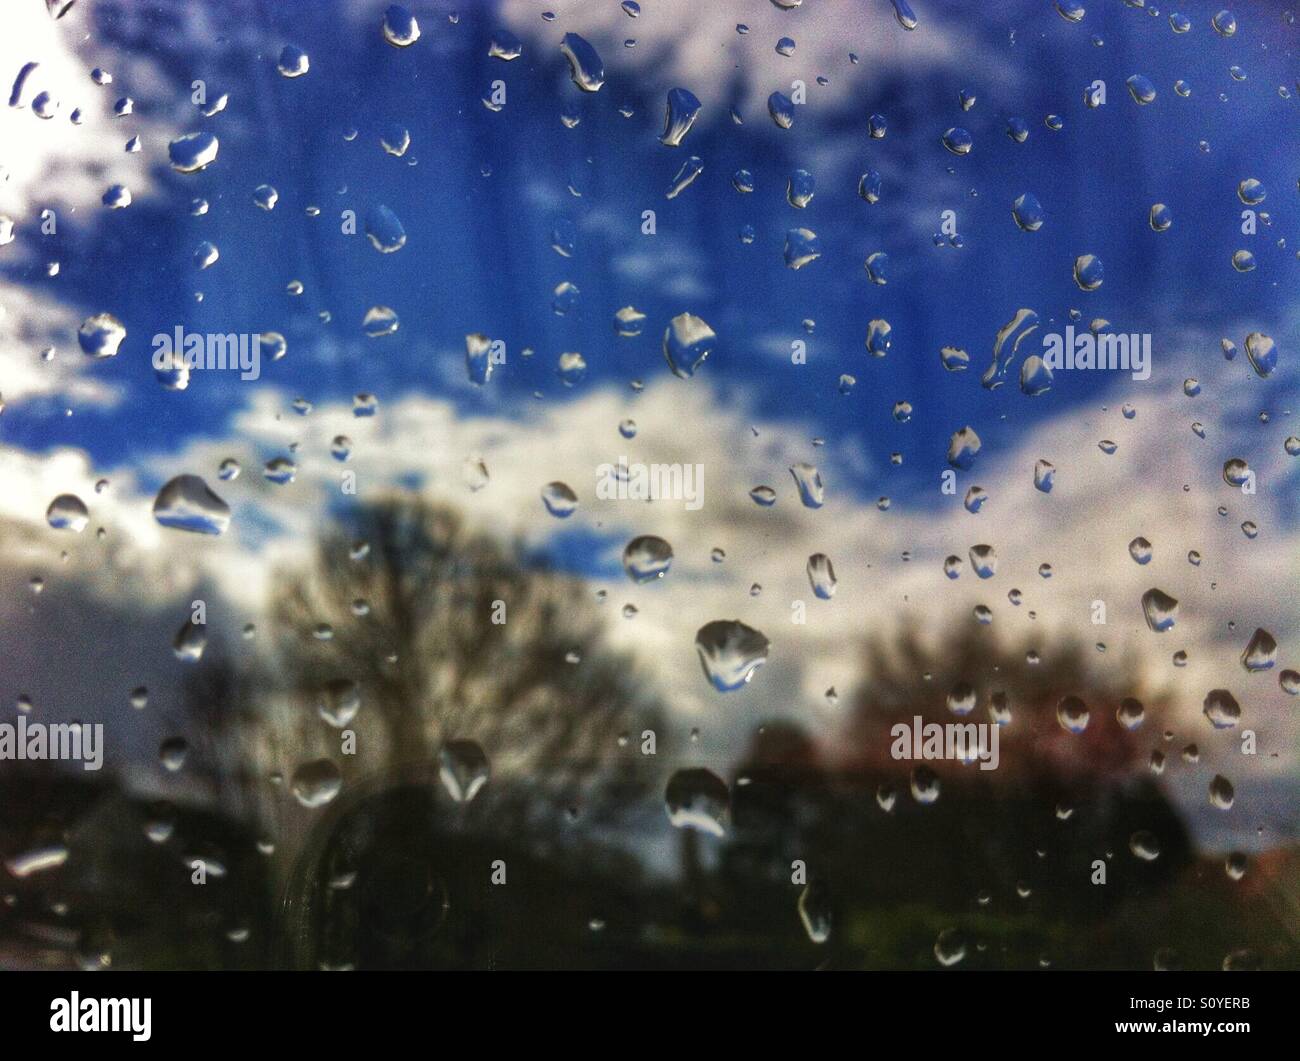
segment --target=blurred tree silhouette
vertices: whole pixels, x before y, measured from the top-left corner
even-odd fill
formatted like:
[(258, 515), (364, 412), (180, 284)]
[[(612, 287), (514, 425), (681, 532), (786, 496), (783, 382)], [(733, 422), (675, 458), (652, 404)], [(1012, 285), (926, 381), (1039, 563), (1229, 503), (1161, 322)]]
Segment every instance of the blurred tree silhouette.
[[(355, 682), (362, 702), (356, 721), (362, 758), (373, 727), (384, 742), (381, 763), (385, 771), (434, 761), (447, 740), (473, 740), (483, 747), (495, 776), (525, 778), (565, 799), (575, 799), (587, 781), (619, 772), (618, 735), (660, 724), (659, 704), (634, 673), (630, 659), (608, 650), (589, 589), (573, 580), (526, 568), (488, 537), (468, 531), (458, 513), (397, 496), (360, 509), (350, 521), (324, 534), (311, 572), (282, 576), (276, 588), (273, 633), (280, 677), (303, 710), (300, 723), (324, 729), (310, 709), (328, 695), (331, 682)], [(332, 636), (324, 641), (315, 633), (322, 622), (331, 625)]]
[[(535, 908), (563, 873), (572, 876), (577, 865), (594, 880), (618, 870), (626, 881), (636, 866), (595, 836), (644, 811), (640, 798), (660, 783), (657, 762), (642, 760), (640, 733), (655, 729), (661, 757), (667, 744), (660, 705), (627, 657), (608, 648), (590, 589), (574, 579), (527, 567), (494, 541), (467, 529), (458, 513), (400, 496), (369, 505), (323, 535), (309, 571), (283, 573), (274, 592), (273, 649), (267, 676), (279, 689), (260, 689), (273, 756), (285, 767), (326, 754), (342, 765), (343, 793), (315, 817), (290, 876), (285, 913), (286, 963), (311, 965), (471, 965), (497, 948), (463, 919), (480, 905), (489, 874), (489, 850), (514, 865), (540, 859), (521, 918), (539, 924), (554, 912)], [(491, 780), (471, 802), (457, 805), (439, 783), (439, 755), (450, 741), (475, 741), (490, 762)], [(339, 755), (318, 708), (334, 706), (345, 683), (354, 683), (362, 706), (343, 726), (357, 734), (356, 755)], [(585, 920), (569, 920), (563, 931), (587, 933)], [(453, 919), (442, 933), (444, 888)], [(281, 696), (289, 707), (287, 716), (274, 705)]]

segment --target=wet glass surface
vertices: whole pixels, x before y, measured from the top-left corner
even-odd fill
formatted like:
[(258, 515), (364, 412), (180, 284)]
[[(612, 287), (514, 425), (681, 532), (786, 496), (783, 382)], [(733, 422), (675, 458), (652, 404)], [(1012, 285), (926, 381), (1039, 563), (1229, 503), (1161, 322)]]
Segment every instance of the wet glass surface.
[(1297, 422), (1297, 24), (1287, 4), (1009, 2), (574, 0), (443, 3), (11, 1), (0, 18), (0, 533), (0, 966), (15, 968), (1295, 968), (1300, 962), (1297, 740), (1300, 426)]

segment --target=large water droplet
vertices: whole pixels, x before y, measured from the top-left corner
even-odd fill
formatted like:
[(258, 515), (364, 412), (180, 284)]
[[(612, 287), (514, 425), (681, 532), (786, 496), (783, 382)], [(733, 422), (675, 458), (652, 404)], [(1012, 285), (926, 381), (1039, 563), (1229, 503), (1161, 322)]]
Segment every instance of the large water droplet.
[(828, 600), (833, 597), (837, 586), (837, 581), (831, 561), (825, 554), (817, 553), (809, 557), (807, 565), (807, 573), (812, 590), (819, 599)]
[(665, 358), (673, 373), (680, 378), (690, 378), (713, 351), (717, 336), (711, 327), (701, 318), (689, 313), (682, 313), (672, 319), (664, 334), (662, 347)]
[(439, 756), (439, 775), (441, 783), (453, 800), (459, 803), (467, 803), (473, 800), (490, 778), (490, 767), (488, 759), (480, 745), (470, 740), (451, 740), (445, 745)]
[(342, 786), (342, 778), (339, 768), (330, 759), (320, 759), (301, 764), (294, 771), (290, 785), (293, 795), (302, 806), (309, 808), (319, 808), (331, 802), (338, 794)]
[(800, 227), (787, 230), (784, 251), (784, 262), (791, 270), (797, 270), (817, 259), (821, 253), (816, 233), (810, 229)]
[(561, 519), (570, 517), (578, 506), (578, 497), (566, 483), (555, 481), (548, 484), (543, 488), (542, 497), (545, 506), (551, 515)]
[(159, 525), (185, 531), (215, 535), (223, 533), (229, 525), (230, 510), (227, 504), (207, 487), (203, 479), (196, 475), (184, 474), (170, 480), (159, 490), (153, 505), (153, 514)]
[(1022, 342), (1038, 327), (1039, 321), (1038, 315), (1031, 308), (1020, 308), (1014, 317), (1000, 328), (996, 336), (992, 362), (980, 380), (985, 388), (992, 389), (1002, 385), (1007, 370), (1011, 364)]
[(282, 48), (277, 63), (277, 68), (281, 75), (291, 79), (300, 77), (308, 73), (310, 66), (309, 56), (303, 49), (295, 45), (289, 44)]
[(1235, 727), (1241, 718), (1241, 708), (1234, 696), (1226, 689), (1214, 689), (1207, 694), (1203, 702), (1203, 713), (1216, 729), (1223, 729)]
[(592, 45), (578, 34), (570, 32), (565, 34), (561, 41), (560, 50), (568, 61), (571, 79), (577, 87), (586, 92), (595, 92), (600, 89), (604, 82), (604, 72), (602, 60)]
[(199, 131), (183, 135), (171, 141), (168, 148), (170, 163), (175, 170), (182, 173), (191, 173), (204, 169), (216, 159), (219, 149), (219, 142), (213, 134), (205, 131)]
[(1073, 734), (1081, 733), (1086, 729), (1090, 719), (1090, 712), (1083, 700), (1073, 695), (1062, 698), (1059, 702), (1057, 708), (1057, 718), (1060, 725), (1069, 732)]
[(647, 583), (663, 578), (669, 570), (673, 557), (671, 545), (665, 539), (651, 535), (644, 535), (632, 539), (625, 547), (622, 558), (624, 569), (632, 580), (637, 583)]
[(823, 506), (825, 498), (824, 486), (819, 471), (815, 466), (805, 462), (800, 462), (790, 467), (791, 473), (795, 480), (799, 490), (801, 501), (805, 507), (816, 509)]
[(668, 783), (665, 792), (665, 804), (668, 817), (673, 827), (698, 830), (719, 837), (725, 836), (729, 811), (730, 798), (726, 784), (712, 772), (700, 767), (675, 771)]
[(104, 359), (116, 356), (120, 346), (126, 335), (126, 330), (122, 322), (112, 314), (104, 312), (85, 318), (78, 331), (78, 341), (82, 350), (87, 356), (97, 359)]
[(1013, 217), (1017, 225), (1022, 231), (1031, 232), (1036, 232), (1042, 227), (1045, 217), (1043, 209), (1037, 198), (1032, 193), (1023, 193), (1013, 203)]
[(1245, 344), (1248, 360), (1259, 377), (1265, 378), (1272, 374), (1277, 365), (1278, 351), (1272, 338), (1260, 332), (1252, 332), (1246, 337)]
[(1148, 627), (1154, 632), (1165, 632), (1174, 627), (1178, 615), (1179, 601), (1157, 588), (1151, 588), (1142, 595), (1141, 604)]
[(678, 147), (695, 122), (701, 108), (701, 102), (688, 90), (678, 87), (670, 90), (667, 96), (664, 131), (659, 141), (666, 146)]
[(1104, 273), (1101, 261), (1097, 256), (1090, 254), (1077, 256), (1074, 264), (1073, 273), (1075, 281), (1079, 288), (1084, 291), (1093, 291), (1099, 288), (1103, 281)]
[(767, 638), (761, 633), (737, 620), (718, 620), (705, 624), (696, 634), (696, 645), (706, 677), (717, 691), (728, 692), (738, 690), (748, 683), (757, 669), (765, 663), (770, 645)]
[(400, 220), (392, 210), (383, 204), (378, 204), (368, 211), (365, 221), (365, 232), (372, 246), (378, 251), (385, 254), (394, 252), (402, 248), (406, 241), (406, 234)]
[(89, 522), (89, 512), (83, 501), (75, 494), (63, 494), (53, 498), (46, 511), (46, 521), (53, 529), (70, 530), (79, 534)]
[(973, 465), (975, 459), (981, 447), (981, 441), (972, 427), (966, 426), (960, 429), (951, 436), (948, 448), (947, 457), (948, 463), (953, 467), (960, 470), (969, 470)]
[(771, 93), (767, 102), (769, 115), (777, 126), (783, 129), (789, 129), (794, 123), (794, 105), (791, 99), (779, 91)]
[(402, 48), (412, 45), (420, 38), (420, 28), (414, 15), (404, 6), (393, 4), (385, 10), (382, 23), (382, 30), (385, 40), (395, 47)]
[(1242, 666), (1249, 671), (1261, 671), (1270, 669), (1276, 664), (1277, 643), (1274, 637), (1267, 631), (1262, 628), (1257, 628), (1243, 652), (1241, 658)]

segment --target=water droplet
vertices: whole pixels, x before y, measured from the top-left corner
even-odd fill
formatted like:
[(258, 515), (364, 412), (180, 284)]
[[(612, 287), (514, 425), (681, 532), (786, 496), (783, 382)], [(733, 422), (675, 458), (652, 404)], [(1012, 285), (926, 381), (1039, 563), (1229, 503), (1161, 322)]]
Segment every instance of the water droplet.
[(159, 750), (160, 763), (165, 770), (172, 773), (179, 772), (183, 767), (188, 756), (189, 746), (187, 741), (180, 737), (172, 737), (164, 740), (161, 744)]
[(411, 45), (420, 39), (420, 28), (414, 15), (406, 8), (400, 5), (392, 4), (385, 10), (382, 25), (383, 36), (387, 42), (395, 47), (403, 48)]
[(451, 740), (445, 745), (439, 755), (439, 775), (441, 784), (456, 803), (470, 803), (490, 778), (490, 765), (487, 757), (480, 745), (470, 740)]
[(592, 45), (578, 34), (570, 32), (565, 34), (560, 45), (561, 52), (568, 61), (571, 79), (578, 88), (586, 92), (597, 92), (604, 83), (604, 73), (603, 64), (600, 57)]
[(1013, 202), (1013, 217), (1017, 225), (1022, 231), (1035, 232), (1041, 228), (1044, 221), (1044, 211), (1036, 197), (1030, 193), (1024, 193)]
[(794, 123), (794, 105), (791, 99), (778, 91), (771, 94), (767, 102), (769, 116), (777, 126), (783, 129), (789, 129)]
[(1062, 698), (1059, 702), (1057, 708), (1057, 718), (1060, 725), (1069, 732), (1073, 734), (1080, 734), (1087, 728), (1090, 718), (1090, 712), (1084, 701), (1073, 695)]
[(947, 457), (948, 463), (954, 468), (961, 470), (970, 470), (981, 447), (981, 441), (972, 427), (966, 426), (960, 429), (951, 436), (948, 448)]
[(892, 335), (892, 328), (888, 321), (881, 319), (874, 319), (869, 322), (865, 344), (868, 351), (873, 357), (885, 357), (890, 347)]
[(1260, 332), (1252, 332), (1246, 337), (1245, 346), (1248, 360), (1258, 376), (1266, 379), (1277, 367), (1278, 353), (1277, 348), (1272, 338)]
[(633, 538), (624, 549), (622, 560), (624, 568), (630, 578), (637, 583), (646, 583), (661, 579), (668, 573), (673, 557), (671, 545), (664, 539), (650, 534)]
[(1179, 601), (1157, 588), (1151, 588), (1142, 595), (1141, 602), (1143, 612), (1149, 629), (1156, 633), (1166, 632), (1173, 627), (1178, 616)]
[(941, 793), (941, 787), (939, 777), (929, 767), (921, 765), (914, 768), (910, 776), (910, 791), (915, 802), (921, 805), (930, 805), (937, 801)]
[(52, 844), (43, 847), (33, 848), (7, 859), (4, 864), (7, 871), (13, 878), (22, 879), (60, 867), (67, 861), (70, 852), (65, 844)]
[(207, 642), (206, 624), (196, 623), (191, 619), (187, 619), (174, 637), (172, 646), (174, 655), (179, 661), (192, 663), (200, 660), (206, 648)]
[(158, 491), (153, 506), (154, 519), (162, 526), (190, 532), (214, 535), (222, 534), (229, 524), (230, 510), (227, 504), (207, 487), (203, 479), (195, 475), (183, 474), (170, 480)]
[(1146, 830), (1138, 830), (1131, 835), (1129, 844), (1131, 853), (1136, 857), (1144, 861), (1154, 861), (1160, 856), (1160, 844), (1154, 834)]
[(1145, 75), (1135, 74), (1128, 78), (1126, 83), (1133, 100), (1140, 105), (1146, 105), (1154, 101), (1157, 95), (1155, 87)]
[(563, 482), (556, 481), (548, 484), (543, 488), (542, 498), (547, 510), (551, 515), (561, 519), (570, 517), (578, 506), (578, 497), (571, 488)]
[(987, 579), (992, 577), (996, 574), (998, 563), (996, 551), (993, 546), (985, 544), (979, 544), (971, 547), (968, 552), (972, 568), (980, 579)]
[(672, 319), (664, 334), (662, 348), (666, 361), (675, 375), (683, 379), (691, 377), (713, 351), (717, 336), (711, 327), (702, 319), (690, 313), (682, 313)]
[(918, 19), (910, 7), (907, 0), (891, 0), (896, 18), (904, 30), (910, 31), (915, 29), (918, 24)]
[(698, 830), (719, 837), (725, 836), (729, 814), (730, 797), (726, 784), (712, 772), (702, 768), (677, 770), (669, 780), (665, 793), (665, 804), (668, 817), (672, 825), (677, 828)]
[(1235, 801), (1235, 791), (1233, 786), (1227, 778), (1221, 775), (1217, 775), (1211, 780), (1208, 791), (1210, 804), (1216, 808), (1225, 811), (1231, 809)]
[(799, 490), (801, 501), (805, 507), (816, 509), (822, 507), (825, 499), (824, 486), (818, 469), (814, 466), (801, 461), (790, 468)]
[(973, 144), (972, 136), (967, 130), (957, 127), (951, 127), (942, 136), (943, 146), (952, 154), (962, 156), (969, 154)]
[(681, 166), (674, 177), (665, 197), (670, 200), (675, 198), (683, 191), (693, 183), (703, 170), (703, 160), (696, 156), (690, 156)]
[[(488, 53), (489, 57), (508, 62), (517, 59), (522, 53), (522, 43), (514, 34), (502, 28), (498, 27), (492, 31)], [(601, 86), (597, 84), (587, 91), (594, 91)], [(596, 62), (598, 68), (599, 60), (597, 56)], [(603, 77), (603, 71), (597, 72)]]
[(330, 759), (319, 759), (301, 764), (295, 770), (291, 778), (290, 787), (294, 796), (302, 806), (313, 809), (321, 807), (331, 802), (338, 794), (342, 787), (342, 778), (339, 768)]
[(316, 703), (317, 714), (329, 725), (340, 729), (346, 726), (355, 718), (361, 707), (361, 696), (359, 687), (356, 682), (349, 679), (336, 679), (327, 683), (317, 694)]
[(1241, 656), (1241, 663), (1246, 670), (1254, 672), (1270, 669), (1276, 664), (1277, 643), (1274, 637), (1267, 631), (1262, 628), (1257, 628)]
[(277, 68), (281, 75), (289, 79), (301, 77), (309, 71), (310, 66), (309, 57), (304, 50), (294, 45), (290, 44), (284, 46), (280, 53), (277, 64)]
[(825, 600), (831, 599), (834, 595), (837, 585), (837, 581), (831, 561), (825, 554), (817, 553), (809, 557), (807, 565), (807, 572), (811, 587), (816, 597)]
[(1216, 729), (1234, 728), (1240, 720), (1241, 710), (1239, 703), (1229, 691), (1222, 689), (1214, 689), (1207, 694), (1203, 702), (1203, 713)]
[(1034, 472), (1034, 486), (1043, 493), (1050, 493), (1054, 485), (1054, 480), (1056, 469), (1050, 462), (1041, 459), (1036, 462)]
[(381, 253), (392, 253), (402, 248), (406, 242), (406, 233), (397, 215), (389, 208), (381, 203), (368, 210), (365, 221), (365, 232), (372, 246)]
[(789, 204), (793, 207), (800, 209), (806, 208), (814, 196), (815, 192), (815, 179), (811, 173), (803, 169), (795, 169), (788, 179), (786, 197)]
[(85, 319), (78, 330), (78, 339), (81, 349), (87, 356), (97, 359), (104, 359), (116, 356), (127, 333), (123, 323), (110, 313), (100, 313)]
[(810, 881), (804, 888), (800, 895), (797, 906), (800, 919), (811, 943), (820, 944), (825, 942), (830, 938), (832, 922), (832, 908), (829, 891), (821, 881)]
[(70, 530), (79, 534), (89, 522), (89, 512), (83, 501), (74, 494), (63, 494), (53, 498), (46, 511), (46, 521), (53, 529)]
[(869, 255), (864, 263), (864, 267), (871, 281), (878, 286), (883, 286), (887, 283), (889, 259), (885, 252), (877, 251)]
[(1117, 721), (1126, 729), (1131, 730), (1139, 728), (1145, 720), (1145, 712), (1144, 705), (1139, 701), (1133, 698), (1123, 698), (1119, 704), (1116, 714)]
[(390, 335), (397, 331), (400, 323), (396, 312), (388, 306), (376, 305), (368, 309), (363, 319), (362, 326), (364, 332), (368, 337), (375, 338)]
[(181, 173), (191, 173), (204, 169), (216, 159), (219, 149), (219, 142), (213, 134), (205, 131), (199, 131), (183, 135), (169, 142), (168, 153), (172, 168)]
[(967, 952), (967, 945), (965, 937), (960, 930), (953, 928), (948, 928), (939, 933), (933, 948), (934, 955), (939, 964), (945, 967), (951, 967), (957, 965), (965, 959)]
[[(996, 337), (992, 362), (980, 380), (985, 388), (992, 389), (1002, 385), (1006, 372), (1013, 360), (1022, 342), (1038, 327), (1039, 319), (1034, 310), (1027, 308), (1020, 308), (1013, 318), (1000, 328)], [(1008, 340), (1012, 340), (1008, 348)]]
[(790, 228), (786, 234), (784, 253), (785, 264), (792, 270), (797, 270), (821, 256), (816, 233), (809, 228)]
[(674, 147), (679, 146), (695, 122), (701, 108), (701, 102), (691, 92), (683, 88), (672, 88), (667, 95), (664, 130), (659, 141), (666, 146)]
[(768, 639), (761, 633), (737, 620), (715, 620), (701, 627), (696, 636), (696, 646), (706, 677), (717, 691), (726, 692), (738, 690), (748, 683), (757, 669), (766, 661), (769, 645)]
[(1103, 281), (1103, 269), (1101, 261), (1095, 255), (1085, 254), (1076, 258), (1073, 271), (1075, 282), (1082, 291), (1093, 291), (1099, 288)]

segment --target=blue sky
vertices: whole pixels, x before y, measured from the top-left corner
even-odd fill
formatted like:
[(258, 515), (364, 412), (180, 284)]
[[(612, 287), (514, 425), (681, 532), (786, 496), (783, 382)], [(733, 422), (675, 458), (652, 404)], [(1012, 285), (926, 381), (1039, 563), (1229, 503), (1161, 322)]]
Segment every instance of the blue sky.
[[(1140, 396), (1129, 380), (1063, 373), (1050, 393), (1031, 402), (1010, 386), (991, 394), (978, 387), (998, 327), (1026, 305), (1058, 331), (1071, 307), (1125, 331), (1153, 332), (1157, 375), (1181, 371), (1185, 356), (1215, 358), (1216, 348), (1183, 350), (1187, 337), (1258, 327), (1286, 344), (1290, 308), (1281, 295), (1297, 264), (1293, 247), (1278, 247), (1295, 191), (1293, 99), (1283, 99), (1295, 30), (1255, 9), (1230, 40), (1211, 31), (1208, 5), (1187, 5), (1194, 30), (1176, 36), (1164, 17), (1109, 3), (1071, 26), (1044, 3), (1009, 4), (976, 17), (943, 4), (919, 6), (922, 35), (936, 22), (957, 27), (963, 53), (951, 69), (849, 61), (849, 53), (905, 31), (869, 9), (823, 68), (795, 54), (781, 63), (809, 86), (793, 130), (778, 130), (757, 105), (742, 106), (739, 127), (727, 114), (742, 92), (724, 81), (687, 84), (706, 104), (681, 148), (660, 146), (665, 79), (627, 71), (624, 48), (600, 41), (608, 81), (597, 94), (582, 94), (567, 78), (557, 38), (582, 26), (580, 15), (528, 27), (522, 58), (507, 64), (486, 54), (501, 13), (487, 3), (462, 5), (458, 24), (430, 17), (420, 46), (398, 51), (336, 10), (304, 21), (290, 5), (269, 5), (260, 52), (208, 40), (169, 40), (163, 15), (119, 24), (109, 4), (96, 10), (99, 37), (162, 50), (179, 96), (192, 75), (233, 96), (221, 116), (189, 122), (221, 136), (220, 160), (200, 174), (178, 175), (155, 163), (159, 195), (124, 211), (85, 210), (56, 237), (60, 276), (41, 277), (38, 264), (8, 267), (8, 276), (92, 312), (109, 306), (129, 327), (121, 357), (92, 369), (125, 389), (134, 415), (16, 405), (5, 419), (6, 439), (30, 449), (77, 445), (105, 464), (136, 460), (195, 435), (221, 435), (246, 384), (205, 378), (183, 394), (160, 389), (147, 362), (149, 337), (159, 331), (282, 331), (291, 351), (265, 378), (317, 403), (371, 390), (383, 399), (414, 392), (449, 395), (466, 414), (506, 411), (539, 390), (550, 403), (572, 399), (553, 370), (560, 351), (582, 350), (589, 366), (582, 388), (664, 375), (659, 342), (666, 319), (686, 309), (712, 323), (720, 342), (702, 374), (752, 408), (756, 419), (797, 417), (824, 437), (858, 445), (876, 460), (900, 449), (908, 463), (858, 484), (866, 494), (929, 491), (946, 435), (970, 422), (994, 448), (1035, 422), (1077, 405)], [(402, 251), (385, 256), (340, 231), (339, 213), (381, 203), (398, 213), (409, 237)], [(482, 392), (449, 385), (470, 330), (501, 338), (514, 355)], [(1264, 182), (1275, 225), (1243, 238), (1236, 184), (1250, 175)], [(774, 43), (757, 30), (716, 40), (738, 83)], [(781, 261), (785, 230), (798, 225), (817, 231), (823, 257), (796, 273)], [(313, 57), (310, 75), (291, 81), (276, 74), (274, 43), (294, 41)], [(1038, 233), (1019, 232), (1009, 215), (1012, 199), (1028, 190), (1042, 201), (1048, 220)], [(402, 320), (396, 336), (366, 340), (359, 321), (372, 304), (393, 306)], [(1070, 265), (1081, 252), (1102, 258), (1106, 282), (1093, 294), (1076, 289)], [(785, 204), (785, 181), (797, 167), (817, 178), (816, 198), (802, 211)], [(870, 318), (889, 320), (894, 343), (887, 359), (868, 359), (862, 345)], [(688, 153), (705, 160), (705, 173), (673, 202), (663, 192)], [(648, 315), (641, 338), (615, 339), (611, 315), (630, 302)], [(781, 14), (797, 44), (819, 33), (817, 5)], [(383, 153), (377, 136), (391, 122), (409, 128), (412, 145), (402, 160)], [(943, 210), (955, 210), (963, 247), (934, 247), (929, 239)], [(1123, 86), (1129, 73), (1146, 73), (1159, 91), (1153, 105), (1137, 107)], [(549, 248), (556, 218), (577, 226), (577, 253), (566, 260)], [(567, 279), (582, 291), (578, 306), (561, 318), (550, 311), (553, 286)], [(890, 254), (889, 285), (871, 285), (861, 263), (875, 249)], [(857, 176), (869, 167), (885, 175), (879, 204), (856, 197)], [(939, 142), (950, 125), (971, 131), (973, 152), (955, 158)], [(938, 363), (943, 344), (967, 349), (972, 369), (949, 375)], [(204, 238), (221, 249), (221, 261), (201, 274), (190, 258)], [(495, 78), (507, 83), (508, 106), (494, 114), (479, 102)], [(1145, 221), (1152, 202), (1170, 205), (1173, 229), (1155, 234)], [(1098, 77), (1108, 85), (1108, 104), (1088, 111), (1082, 89)], [(282, 193), (274, 212), (256, 209), (250, 195), (263, 182)], [(808, 342), (809, 365), (793, 366), (778, 354), (797, 338)], [(1229, 263), (1238, 246), (1250, 246), (1259, 268), (1242, 276)], [(1028, 142), (1016, 145), (1003, 130), (1013, 114), (1029, 122)], [(742, 166), (754, 173), (755, 193), (738, 195), (729, 179)], [(890, 123), (883, 141), (866, 137), (866, 116), (880, 112)], [(137, 114), (169, 111), (175, 100), (139, 99)], [(888, 415), (900, 398), (918, 410), (906, 426)], [(641, 210), (657, 211), (657, 235), (640, 234)], [(848, 87), (826, 104), (816, 76)], [(651, 6), (625, 32), (654, 29)], [(842, 372), (859, 380), (850, 396), (837, 393)], [(194, 196), (211, 202), (206, 216), (188, 216)], [(558, 121), (566, 106), (582, 115), (575, 129)], [(969, 113), (957, 104), (962, 89), (978, 97)], [(637, 50), (671, 46), (648, 33)], [(1193, 86), (1188, 100), (1172, 91), (1179, 77)], [(307, 285), (301, 298), (284, 292), (294, 278)], [(1064, 118), (1060, 132), (1044, 127), (1048, 112)], [(757, 231), (752, 245), (738, 239), (747, 223)]]

